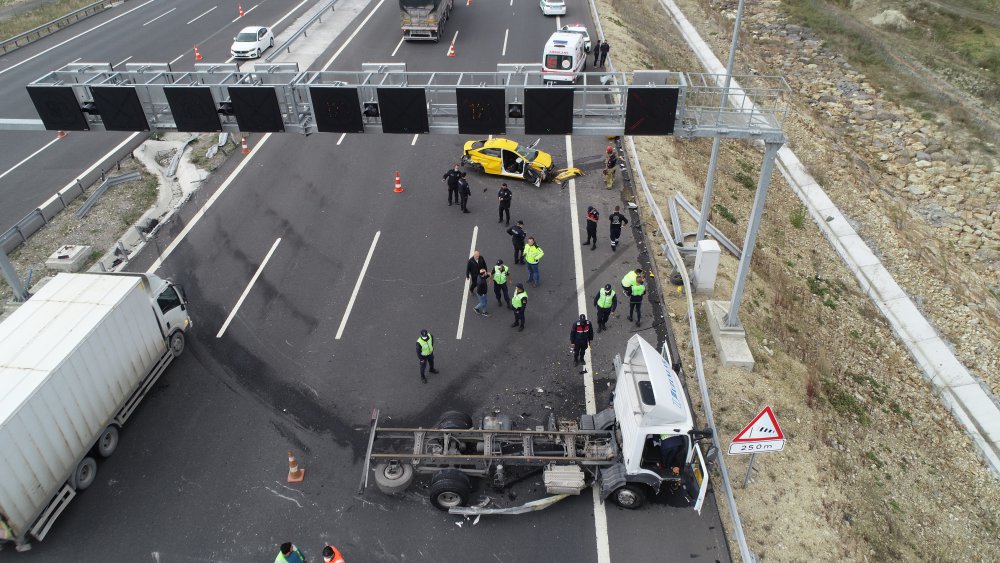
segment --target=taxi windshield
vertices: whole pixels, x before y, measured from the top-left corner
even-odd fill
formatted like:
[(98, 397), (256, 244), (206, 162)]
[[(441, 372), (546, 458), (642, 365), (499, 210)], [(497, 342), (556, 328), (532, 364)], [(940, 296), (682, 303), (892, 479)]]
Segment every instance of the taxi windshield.
[(526, 159), (529, 163), (534, 161), (538, 155), (538, 151), (524, 146), (518, 145), (516, 151), (520, 155)]

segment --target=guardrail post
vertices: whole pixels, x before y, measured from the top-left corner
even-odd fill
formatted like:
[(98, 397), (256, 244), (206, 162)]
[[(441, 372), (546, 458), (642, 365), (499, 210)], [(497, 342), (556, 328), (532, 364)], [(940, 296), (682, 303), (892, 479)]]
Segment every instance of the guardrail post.
[(17, 302), (22, 302), (26, 301), (29, 295), (26, 289), (22, 284), (18, 276), (16, 271), (5, 252), (0, 247), (0, 268), (8, 284), (11, 288), (13, 292), (13, 299)]

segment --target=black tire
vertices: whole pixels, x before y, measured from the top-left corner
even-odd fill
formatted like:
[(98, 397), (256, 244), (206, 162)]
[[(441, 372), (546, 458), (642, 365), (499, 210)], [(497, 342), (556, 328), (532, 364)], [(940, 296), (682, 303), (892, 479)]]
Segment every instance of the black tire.
[(443, 511), (447, 511), (453, 507), (466, 506), (471, 492), (471, 489), (467, 482), (445, 478), (432, 483), (429, 489), (429, 499), (432, 505)]
[(260, 58), (261, 54), (261, 50), (262, 49), (258, 48), (256, 50), (253, 58), (256, 59)]
[(634, 484), (626, 484), (612, 492), (612, 499), (615, 504), (622, 508), (634, 510), (640, 508), (645, 504), (647, 495), (641, 486)]
[(413, 480), (415, 475), (411, 464), (407, 463), (392, 464), (388, 463), (382, 463), (375, 466), (375, 481), (377, 486), (382, 493), (388, 495), (393, 495), (404, 491), (409, 487)]
[(181, 331), (177, 331), (171, 335), (169, 343), (172, 355), (176, 358), (181, 356), (185, 348), (185, 334)]
[(436, 472), (431, 479), (431, 484), (446, 480), (456, 481), (464, 483), (471, 488), (468, 476), (458, 469), (443, 469)]
[(104, 458), (110, 457), (116, 449), (119, 442), (119, 432), (116, 426), (111, 425), (106, 428), (98, 439), (95, 449), (100, 456)]
[(273, 36), (269, 41), (269, 47), (273, 47), (274, 45), (274, 41)]
[(439, 418), (435, 428), (444, 429), (471, 429), (473, 425), (472, 417), (462, 411), (445, 411)]
[(74, 472), (72, 480), (74, 488), (78, 491), (82, 491), (87, 489), (95, 482), (97, 473), (97, 464), (93, 457), (88, 456), (81, 460)]

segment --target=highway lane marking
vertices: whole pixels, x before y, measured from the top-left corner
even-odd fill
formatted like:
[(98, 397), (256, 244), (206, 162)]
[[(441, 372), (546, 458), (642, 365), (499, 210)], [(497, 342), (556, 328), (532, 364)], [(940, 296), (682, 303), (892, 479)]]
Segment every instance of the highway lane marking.
[(49, 147), (60, 139), (59, 137), (56, 137), (36, 151), (19, 162), (1, 174), (0, 175), (0, 180), (6, 176), (25, 163)]
[[(467, 305), (468, 295), (470, 293), (464, 283), (462, 284), (463, 293), (457, 332), (456, 336), (456, 340), (461, 340), (464, 328), (464, 322)], [(469, 255), (471, 257), (475, 251), (476, 244), (478, 233), (478, 225), (474, 227), (470, 248)]]
[(277, 238), (262, 262), (239, 298), (234, 307), (220, 329), (216, 336), (217, 338), (221, 338), (259, 277), (265, 267), (281, 241), (281, 238)]
[(380, 231), (376, 231), (373, 241), (369, 250), (363, 266), (360, 272), (356, 283), (336, 335), (334, 338), (340, 340), (342, 335), (358, 294), (371, 260), (378, 241), (380, 237)]
[(172, 8), (166, 12), (142, 24), (142, 26), (145, 26), (156, 21), (161, 18), (176, 10), (176, 8)]
[(509, 28), (505, 30), (505, 32), (501, 56), (505, 56), (508, 40)]
[(514, 1), (515, 0), (510, 0), (510, 4), (509, 4), (512, 8)]
[(449, 53), (450, 53), (452, 48), (453, 48), (457, 39), (460, 30), (456, 30), (455, 34), (451, 43), (449, 46), (448, 50), (446, 52), (446, 57), (448, 52)]
[(259, 4), (258, 4), (245, 11), (243, 16), (238, 16), (230, 22), (234, 23), (239, 20), (243, 17), (247, 15), (259, 6)]
[(561, 28), (561, 16), (558, 16), (557, 14), (556, 21), (556, 28), (557, 30)]
[(336, 145), (339, 146), (346, 136), (346, 133), (342, 133), (337, 142)]
[(123, 64), (133, 58), (133, 56), (130, 56), (113, 65), (112, 68), (117, 67)]
[(83, 58), (81, 57), (77, 57), (79, 58), (75, 59), (69, 63), (67, 64), (72, 64), (77, 62), (81, 60)]
[(218, 6), (216, 5), (211, 8), (203, 13), (197, 16), (193, 19), (187, 22), (186, 25), (189, 25), (202, 17), (215, 10)]
[(284, 16), (270, 26), (272, 30), (283, 21), (289, 17), (293, 13), (304, 5), (313, 0), (304, 0), (301, 2), (284, 15)]
[(5, 73), (47, 53), (74, 40), (98, 29), (147, 5), (156, 0), (146, 0), (148, 1), (136, 7), (110, 19), (59, 43), (32, 56), (24, 59), (4, 69), (0, 70), (0, 75)]
[[(575, 274), (577, 282), (577, 301), (579, 314), (587, 314), (586, 292), (581, 249), (579, 215), (577, 211), (577, 203), (575, 179), (571, 178), (568, 183), (573, 244), (574, 252)], [(610, 552), (606, 512), (600, 497), (599, 487), (594, 487), (593, 491), (596, 540), (598, 563), (610, 563)], [(591, 415), (596, 413), (596, 404), (593, 380), (594, 372), (590, 346), (585, 353), (585, 365), (590, 367), (589, 371), (583, 375), (585, 391), (586, 412)], [(574, 167), (571, 136), (567, 135), (565, 139), (567, 152), (567, 168)]]
[(350, 43), (363, 28), (385, 1), (386, 0), (380, 0), (376, 5), (360, 24), (328, 61), (319, 71), (326, 71), (331, 66), (334, 61), (346, 48)]
[(172, 65), (186, 55), (192, 51), (185, 51), (185, 52), (169, 62), (168, 64)]
[(399, 49), (403, 43), (404, 39), (405, 38), (401, 37), (391, 55), (393, 57), (395, 57)]
[(411, 146), (415, 146), (416, 143), (418, 139), (419, 134), (415, 134), (411, 142)]
[[(190, 220), (178, 235), (146, 271), (151, 274), (155, 273), (169, 256), (179, 245), (201, 219), (218, 198), (222, 195), (235, 179), (260, 151), (260, 149), (273, 134), (268, 132), (260, 140), (247, 156), (240, 163), (202, 207)], [(133, 136), (138, 135), (138, 131)]]

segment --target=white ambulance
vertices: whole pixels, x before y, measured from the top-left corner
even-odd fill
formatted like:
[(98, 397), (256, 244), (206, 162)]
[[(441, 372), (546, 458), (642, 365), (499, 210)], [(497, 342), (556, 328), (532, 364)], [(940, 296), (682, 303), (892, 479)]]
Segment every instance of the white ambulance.
[(547, 83), (561, 83), (572, 84), (576, 82), (579, 73), (585, 70), (587, 58), (584, 38), (580, 33), (556, 31), (548, 40), (544, 48), (542, 65), (543, 81)]

